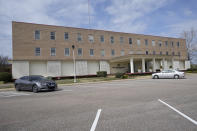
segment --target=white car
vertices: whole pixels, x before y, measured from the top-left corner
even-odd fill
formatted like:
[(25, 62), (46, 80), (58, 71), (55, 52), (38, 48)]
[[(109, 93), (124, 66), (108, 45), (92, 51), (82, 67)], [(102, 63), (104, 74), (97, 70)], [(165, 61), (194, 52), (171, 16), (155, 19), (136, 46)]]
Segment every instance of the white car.
[(154, 79), (165, 78), (174, 78), (175, 79), (184, 78), (185, 76), (184, 72), (182, 72), (175, 70), (165, 70), (161, 71), (162, 72), (152, 74), (152, 78)]

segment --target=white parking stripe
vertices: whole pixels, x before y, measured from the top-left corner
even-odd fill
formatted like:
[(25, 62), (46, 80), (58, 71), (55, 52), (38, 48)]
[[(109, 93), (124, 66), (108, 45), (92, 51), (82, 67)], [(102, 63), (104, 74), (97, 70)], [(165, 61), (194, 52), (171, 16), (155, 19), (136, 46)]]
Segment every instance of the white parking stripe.
[(0, 97), (10, 97), (19, 96), (30, 95), (30, 94), (19, 92), (10, 91), (6, 91), (4, 92), (0, 92)]
[(100, 114), (102, 110), (100, 109), (98, 109), (95, 120), (94, 121), (90, 130), (91, 131), (95, 131), (97, 125), (100, 115)]
[(193, 123), (193, 124), (197, 125), (197, 121), (194, 120), (188, 116), (179, 111), (165, 102), (159, 99), (157, 100), (170, 108), (179, 114)]

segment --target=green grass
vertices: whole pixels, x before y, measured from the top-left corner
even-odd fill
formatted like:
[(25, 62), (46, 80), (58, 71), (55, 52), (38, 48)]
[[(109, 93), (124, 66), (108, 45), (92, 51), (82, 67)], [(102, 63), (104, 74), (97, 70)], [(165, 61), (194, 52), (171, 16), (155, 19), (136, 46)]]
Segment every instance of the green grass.
[[(117, 80), (121, 78), (109, 77), (93, 77), (91, 78), (77, 78), (77, 83), (82, 83), (93, 82), (106, 81)], [(61, 80), (57, 80), (55, 81), (59, 84), (70, 84), (74, 83), (73, 80), (74, 79), (65, 79)]]

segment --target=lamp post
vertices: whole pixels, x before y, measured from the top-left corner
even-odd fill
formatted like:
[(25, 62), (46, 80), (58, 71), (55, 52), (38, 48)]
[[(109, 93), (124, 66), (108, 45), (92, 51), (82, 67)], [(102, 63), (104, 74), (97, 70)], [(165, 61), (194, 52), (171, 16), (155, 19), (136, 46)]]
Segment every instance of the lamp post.
[(73, 53), (73, 60), (74, 66), (73, 64), (74, 68), (74, 83), (76, 83), (76, 69), (75, 58), (74, 51), (75, 47), (76, 46), (72, 45)]

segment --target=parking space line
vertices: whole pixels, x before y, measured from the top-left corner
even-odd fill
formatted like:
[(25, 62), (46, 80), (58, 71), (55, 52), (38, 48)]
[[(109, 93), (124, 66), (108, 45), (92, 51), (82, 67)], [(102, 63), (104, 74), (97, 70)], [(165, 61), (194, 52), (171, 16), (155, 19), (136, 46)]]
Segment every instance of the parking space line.
[(95, 119), (90, 130), (91, 131), (95, 131), (99, 118), (102, 110), (100, 109), (98, 109)]
[(163, 101), (159, 99), (158, 100), (158, 101), (167, 106), (182, 116), (190, 121), (194, 124), (197, 125), (197, 121), (194, 120), (188, 116), (181, 112), (176, 109), (170, 105)]

